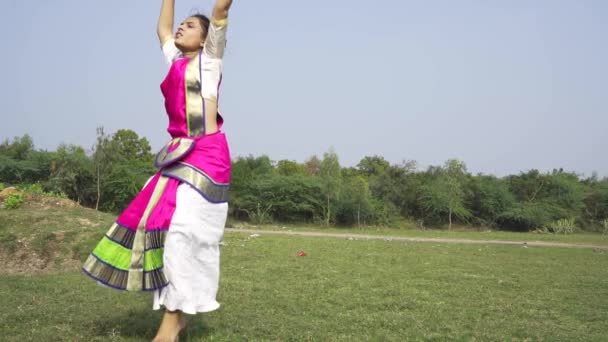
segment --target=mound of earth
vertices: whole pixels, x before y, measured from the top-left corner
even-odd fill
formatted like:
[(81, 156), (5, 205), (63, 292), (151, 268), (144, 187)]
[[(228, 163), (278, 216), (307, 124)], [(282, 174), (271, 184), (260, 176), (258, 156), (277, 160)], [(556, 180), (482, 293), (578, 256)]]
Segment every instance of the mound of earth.
[(39, 194), (32, 194), (26, 198), (25, 203), (31, 207), (42, 208), (48, 208), (52, 207), (59, 208), (73, 208), (82, 207), (78, 203), (67, 198), (63, 198), (47, 196)]
[[(8, 209), (0, 208), (0, 268), (0, 274), (18, 274), (29, 275), (78, 269), (88, 254), (110, 226), (115, 218), (113, 214), (105, 213), (81, 206), (76, 202), (69, 199), (54, 197), (36, 193), (22, 193), (25, 201), (18, 209)], [(2, 193), (7, 196), (18, 191), (17, 189)]]
[(0, 202), (3, 202), (6, 198), (12, 194), (17, 193), (21, 193), (20, 191), (13, 187), (8, 187), (1, 191), (0, 192)]
[[(59, 238), (60, 234), (56, 234), (58, 235), (45, 237), (43, 242), (37, 239), (17, 238), (12, 236), (0, 242), (0, 262), (2, 262), (2, 268), (0, 268), (0, 275), (4, 274), (11, 275), (26, 275), (43, 274), (65, 270), (73, 270), (78, 268), (81, 264), (78, 255), (73, 253), (66, 255), (65, 250), (60, 249), (62, 242)], [(38, 247), (43, 243), (43, 248)]]
[(25, 205), (28, 205), (32, 207), (41, 208), (55, 207), (62, 208), (72, 208), (81, 207), (78, 203), (67, 198), (56, 197), (43, 194), (23, 192), (13, 187), (10, 187), (5, 189), (0, 192), (0, 204), (2, 204), (6, 198), (13, 194), (20, 194), (23, 196)]

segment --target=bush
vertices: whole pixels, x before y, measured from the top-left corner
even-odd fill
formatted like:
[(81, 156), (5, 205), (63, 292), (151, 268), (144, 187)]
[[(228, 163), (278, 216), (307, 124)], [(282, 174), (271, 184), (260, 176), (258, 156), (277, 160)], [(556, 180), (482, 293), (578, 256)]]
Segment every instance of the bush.
[(5, 184), (0, 182), (0, 191), (3, 191), (5, 188)]
[(553, 222), (547, 225), (545, 228), (547, 231), (552, 232), (557, 234), (559, 233), (568, 234), (573, 233), (576, 227), (575, 222), (576, 221), (572, 218), (568, 219), (561, 219)]
[(33, 184), (23, 184), (17, 187), (20, 190), (24, 192), (35, 194), (43, 194), (45, 193), (43, 188), (41, 184), (39, 183), (35, 183)]
[(45, 195), (51, 197), (63, 199), (68, 199), (68, 195), (60, 191), (58, 192), (52, 191), (50, 192), (45, 192)]
[(531, 203), (518, 203), (505, 211), (498, 216), (497, 222), (500, 227), (507, 230), (522, 231), (528, 231), (533, 230), (539, 227), (546, 227), (552, 223), (555, 220), (565, 216), (560, 212), (559, 208), (550, 203), (542, 202), (533, 202)]
[(4, 207), (7, 209), (16, 209), (20, 207), (23, 204), (24, 200), (23, 195), (18, 193), (13, 193), (8, 196), (4, 201)]
[(386, 202), (381, 200), (373, 199), (373, 197), (371, 201), (372, 213), (371, 222), (364, 222), (365, 225), (371, 223), (375, 225), (387, 227), (393, 227), (397, 225), (399, 218), (399, 210), (390, 202)]
[(602, 221), (603, 227), (603, 234), (608, 234), (608, 218)]
[(240, 190), (235, 190), (231, 199), (231, 204), (237, 212), (246, 213), (245, 217), (255, 223), (284, 222), (314, 222), (315, 218), (321, 216), (323, 201), (320, 186), (312, 178), (299, 175), (291, 176), (283, 176), (277, 175), (255, 179), (245, 186), (241, 186)]
[(272, 204), (264, 205), (263, 205), (258, 202), (256, 207), (255, 210), (249, 211), (248, 210), (248, 214), (252, 222), (256, 224), (262, 224), (271, 223), (272, 221), (272, 217), (269, 212), (272, 208)]
[(17, 189), (25, 193), (27, 193), (39, 195), (43, 195), (47, 197), (50, 197), (66, 199), (68, 198), (67, 194), (59, 190), (52, 190), (48, 191), (39, 183), (34, 183), (32, 184), (23, 184), (18, 186)]

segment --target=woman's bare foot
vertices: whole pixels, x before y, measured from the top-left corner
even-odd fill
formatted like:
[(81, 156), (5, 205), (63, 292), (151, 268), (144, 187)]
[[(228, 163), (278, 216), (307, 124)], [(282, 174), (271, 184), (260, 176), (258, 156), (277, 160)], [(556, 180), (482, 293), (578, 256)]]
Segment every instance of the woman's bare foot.
[(179, 333), (185, 328), (187, 323), (186, 319), (183, 314), (179, 311), (170, 312), (166, 310), (162, 321), (156, 336), (151, 342), (177, 342), (179, 339)]

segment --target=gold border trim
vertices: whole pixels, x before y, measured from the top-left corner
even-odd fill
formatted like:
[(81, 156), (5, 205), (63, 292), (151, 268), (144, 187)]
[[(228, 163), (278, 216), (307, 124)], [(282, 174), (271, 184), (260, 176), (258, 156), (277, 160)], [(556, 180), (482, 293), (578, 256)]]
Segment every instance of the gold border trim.
[(177, 162), (176, 164), (162, 171), (162, 175), (180, 180), (189, 184), (192, 186), (208, 200), (215, 203), (222, 203), (228, 201), (229, 189), (229, 183), (218, 183), (213, 181), (210, 176), (203, 171), (192, 165), (182, 162)]
[[(195, 145), (196, 141), (189, 138), (179, 137), (173, 139), (162, 148), (157, 154), (154, 163), (156, 168), (162, 168), (182, 158), (186, 155), (192, 150)], [(169, 148), (177, 144), (180, 145), (174, 150), (169, 153)]]
[(196, 58), (192, 58), (187, 65), (185, 75), (185, 85), (186, 115), (188, 132), (189, 136), (198, 136), (204, 134), (204, 117), (203, 108), (204, 104), (201, 92), (202, 87), (200, 77), (200, 61), (201, 57), (200, 53)]
[(142, 290), (144, 286), (144, 273), (143, 269), (144, 263), (144, 258), (146, 239), (145, 225), (150, 214), (158, 202), (168, 182), (169, 178), (161, 176), (156, 184), (155, 188), (137, 228), (133, 242), (131, 262), (129, 268), (126, 289), (129, 291), (133, 291)]

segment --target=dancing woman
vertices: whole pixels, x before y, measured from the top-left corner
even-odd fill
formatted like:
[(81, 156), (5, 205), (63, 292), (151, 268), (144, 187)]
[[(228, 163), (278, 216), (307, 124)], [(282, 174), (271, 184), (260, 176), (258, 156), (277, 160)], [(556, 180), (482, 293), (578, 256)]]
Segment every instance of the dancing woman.
[(230, 158), (227, 140), (221, 129), (223, 121), (218, 109), (228, 15), (233, 0), (216, 0), (211, 18), (199, 14), (187, 17), (173, 33), (174, 0), (163, 0), (158, 25), (158, 35), (164, 56), (171, 68), (161, 86), (169, 121), (168, 131), (173, 139), (156, 155), (155, 164), (159, 170), (121, 214), (87, 259), (83, 267), (84, 272), (106, 286), (129, 291), (150, 291), (154, 293), (153, 308), (157, 310), (164, 306), (165, 311), (162, 322), (154, 341), (175, 341), (186, 324), (185, 314), (194, 314), (216, 310), (220, 305), (216, 300), (219, 281), (219, 243), (223, 236), (228, 209), (227, 198), (230, 179)]

